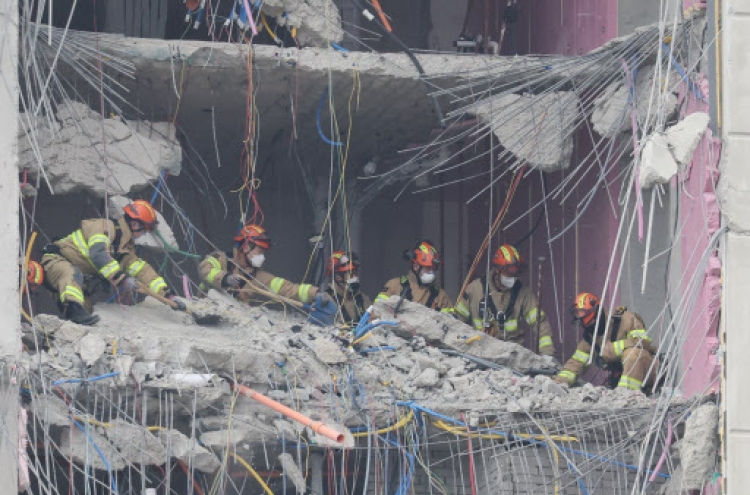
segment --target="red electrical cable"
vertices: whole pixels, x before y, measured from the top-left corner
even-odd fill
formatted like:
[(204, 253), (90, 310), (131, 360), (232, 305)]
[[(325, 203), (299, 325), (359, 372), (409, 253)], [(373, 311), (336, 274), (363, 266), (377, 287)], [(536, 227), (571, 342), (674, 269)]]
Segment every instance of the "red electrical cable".
[(475, 468), (473, 454), (473, 448), (471, 440), (470, 431), (468, 424), (465, 420), (464, 414), (462, 412), (461, 415), (462, 420), (467, 425), (466, 429), (467, 429), (468, 456), (469, 462), (469, 471), (471, 491), (472, 495), (477, 495), (476, 478)]

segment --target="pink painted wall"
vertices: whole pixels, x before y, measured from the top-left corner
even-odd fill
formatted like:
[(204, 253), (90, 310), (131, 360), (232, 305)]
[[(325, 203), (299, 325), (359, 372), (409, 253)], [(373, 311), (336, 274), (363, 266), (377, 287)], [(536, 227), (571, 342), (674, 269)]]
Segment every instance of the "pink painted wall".
[[(720, 312), (721, 278), (721, 263), (715, 250), (711, 255), (707, 264), (700, 264), (700, 257), (708, 247), (710, 238), (720, 227), (720, 212), (715, 193), (715, 186), (719, 180), (718, 165), (721, 153), (721, 140), (713, 137), (711, 131), (706, 131), (697, 149), (689, 169), (679, 178), (683, 185), (680, 201), (680, 221), (682, 226), (680, 240), (683, 274), (696, 274), (700, 286), (695, 304), (691, 308), (691, 314), (686, 323), (688, 327), (688, 336), (683, 346), (682, 363), (684, 374), (683, 392), (687, 395), (704, 392), (708, 388), (716, 392), (719, 385), (716, 379), (720, 372), (720, 365), (715, 354), (719, 344), (717, 333)], [(685, 97), (689, 99), (683, 116), (698, 112), (708, 112), (708, 105), (700, 101), (690, 92)], [(682, 282), (683, 293), (688, 290), (688, 279)]]

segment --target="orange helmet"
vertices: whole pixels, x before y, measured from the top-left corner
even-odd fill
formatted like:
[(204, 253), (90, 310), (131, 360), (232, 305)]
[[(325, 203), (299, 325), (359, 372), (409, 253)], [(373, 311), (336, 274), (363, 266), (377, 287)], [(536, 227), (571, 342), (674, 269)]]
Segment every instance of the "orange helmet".
[(359, 267), (360, 263), (356, 254), (352, 252), (350, 256), (344, 251), (337, 251), (333, 253), (328, 262), (327, 271), (327, 275), (329, 276), (333, 273), (343, 273), (351, 271)]
[(251, 243), (259, 246), (265, 249), (269, 249), (271, 246), (271, 239), (266, 234), (263, 228), (254, 224), (248, 224), (243, 227), (240, 230), (234, 238), (235, 242), (242, 246), (248, 243)]
[(27, 272), (27, 286), (30, 290), (34, 290), (44, 282), (44, 271), (40, 263), (33, 261), (29, 261)]
[(600, 302), (598, 297), (590, 293), (583, 292), (577, 295), (574, 303), (571, 308), (571, 312), (574, 318), (581, 321), (584, 326), (588, 326), (592, 324), (595, 318)]
[(151, 204), (144, 200), (136, 200), (125, 206), (124, 209), (125, 214), (133, 220), (143, 223), (145, 227), (148, 231), (154, 231), (158, 224), (158, 218), (155, 210)]
[(492, 259), (492, 264), (498, 267), (501, 271), (507, 275), (512, 276), (516, 275), (521, 272), (524, 266), (524, 260), (516, 248), (508, 244), (502, 244), (496, 251)]
[(432, 267), (437, 268), (442, 262), (439, 254), (437, 250), (430, 241), (424, 240), (416, 245), (414, 249), (406, 252), (406, 258), (423, 267)]

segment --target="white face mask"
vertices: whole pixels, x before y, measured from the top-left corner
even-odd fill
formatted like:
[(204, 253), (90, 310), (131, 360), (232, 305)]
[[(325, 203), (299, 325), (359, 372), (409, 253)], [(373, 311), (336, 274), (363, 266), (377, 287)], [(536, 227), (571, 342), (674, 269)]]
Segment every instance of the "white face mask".
[(500, 281), (502, 285), (508, 288), (512, 288), (514, 286), (517, 279), (516, 277), (505, 277), (507, 276), (501, 274), (500, 277)]
[(251, 265), (256, 268), (260, 268), (263, 264), (265, 260), (265, 258), (264, 254), (258, 254), (251, 257), (250, 260)]
[(434, 282), (436, 277), (434, 272), (430, 273), (421, 273), (420, 276), (420, 281), (424, 284), (428, 285)]

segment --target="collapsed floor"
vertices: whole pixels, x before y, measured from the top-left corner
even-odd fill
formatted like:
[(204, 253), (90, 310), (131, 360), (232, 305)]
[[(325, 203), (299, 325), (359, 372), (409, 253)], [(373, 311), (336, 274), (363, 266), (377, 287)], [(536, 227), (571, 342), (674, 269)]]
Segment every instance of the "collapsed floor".
[[(347, 483), (348, 489), (394, 483), (402, 489), (411, 484), (417, 493), (460, 493), (476, 483), (480, 493), (535, 493), (543, 487), (566, 487), (563, 493), (579, 493), (580, 487), (622, 489), (640, 483), (655, 494), (680, 460), (693, 464), (684, 471), (703, 481), (715, 455), (716, 405), (703, 405), (711, 410), (695, 431), (688, 453), (668, 452), (667, 421), (653, 422), (658, 413), (669, 416), (669, 431), (685, 428), (683, 412), (705, 399), (675, 400), (664, 394), (649, 398), (638, 392), (585, 385), (565, 390), (548, 378), (543, 359), (524, 348), (480, 333), (450, 317), (405, 301), (397, 317), (392, 316), (397, 299), (376, 303), (375, 314), (398, 325), (375, 328), (369, 337), (351, 347), (351, 331), (313, 326), (292, 308), (247, 307), (213, 291), (208, 298), (190, 303), (194, 314), (219, 314), (222, 320), (214, 326), (198, 326), (189, 314), (177, 313), (150, 299), (132, 308), (100, 303), (95, 310), (103, 318), (95, 327), (85, 327), (40, 314), (25, 330), (24, 368), (33, 421), (28, 431), (34, 445), (41, 432), (49, 433), (52, 449), (34, 449), (33, 457), (56, 456), (105, 473), (98, 478), (101, 490), (134, 475), (150, 486), (147, 466), (183, 467), (193, 480), (200, 471), (203, 482), (228, 483), (235, 461), (266, 470), (276, 493), (301, 493), (327, 475), (329, 483)], [(231, 382), (239, 382), (346, 435), (341, 445), (247, 398), (232, 394)], [(327, 468), (313, 469), (317, 452), (329, 456)], [(337, 479), (336, 468), (350, 474)]]

